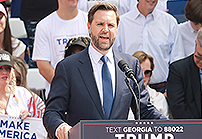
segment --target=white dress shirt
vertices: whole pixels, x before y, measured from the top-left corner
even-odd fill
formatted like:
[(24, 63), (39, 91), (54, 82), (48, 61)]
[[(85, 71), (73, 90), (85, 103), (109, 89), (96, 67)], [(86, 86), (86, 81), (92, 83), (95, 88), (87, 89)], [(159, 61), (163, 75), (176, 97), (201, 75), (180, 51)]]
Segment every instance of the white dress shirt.
[(197, 32), (195, 31), (194, 30), (191, 25), (190, 22), (191, 21), (186, 21), (184, 22), (179, 24), (179, 28), (181, 33), (183, 44), (183, 45), (185, 52), (185, 56), (189, 56), (189, 55), (194, 53), (195, 49), (195, 40), (197, 36)]
[(132, 55), (137, 51), (143, 51), (150, 55), (154, 58), (154, 63), (155, 67), (153, 73), (150, 83), (159, 83), (167, 80), (169, 64), (174, 61), (180, 59), (184, 57), (184, 49), (182, 45), (182, 40), (181, 36), (176, 19), (168, 13), (156, 9), (150, 14), (146, 17), (140, 13), (136, 5), (135, 9), (121, 16), (121, 20), (118, 29), (117, 37), (115, 43), (113, 47), (117, 50)]
[[(102, 74), (101, 74), (103, 62), (100, 60), (103, 55), (96, 50), (94, 49), (92, 45), (90, 45), (89, 48), (89, 54), (93, 69), (94, 75), (98, 89), (100, 97), (102, 104), (103, 106), (103, 95), (102, 78)], [(115, 67), (113, 55), (112, 51), (112, 47), (107, 54), (106, 56), (107, 56), (109, 60), (108, 59), (107, 65), (109, 69), (111, 75), (112, 81), (113, 92), (113, 96), (114, 96), (115, 90)]]

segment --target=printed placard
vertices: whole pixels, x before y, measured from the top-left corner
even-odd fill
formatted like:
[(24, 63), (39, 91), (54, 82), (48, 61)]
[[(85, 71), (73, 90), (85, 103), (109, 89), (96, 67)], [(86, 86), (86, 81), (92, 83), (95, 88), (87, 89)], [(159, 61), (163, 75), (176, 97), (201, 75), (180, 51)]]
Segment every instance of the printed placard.
[(46, 139), (47, 137), (47, 133), (43, 125), (42, 120), (41, 118), (35, 118), (27, 117), (22, 123), (19, 117), (14, 117), (6, 115), (0, 115), (0, 139)]
[(133, 120), (128, 120), (122, 121), (124, 120), (118, 120), (92, 121), (91, 120), (87, 121), (82, 121), (80, 122), (70, 130), (70, 139), (124, 139), (198, 139), (202, 137), (202, 120), (200, 119), (185, 119), (181, 120)]

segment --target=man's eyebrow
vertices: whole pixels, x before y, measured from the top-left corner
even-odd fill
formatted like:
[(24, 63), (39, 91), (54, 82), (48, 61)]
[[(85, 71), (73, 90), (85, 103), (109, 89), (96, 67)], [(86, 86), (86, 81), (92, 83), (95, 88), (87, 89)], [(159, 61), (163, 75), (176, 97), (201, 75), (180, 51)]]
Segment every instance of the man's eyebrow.
[(201, 54), (198, 52), (196, 53), (200, 56), (202, 56), (202, 54)]

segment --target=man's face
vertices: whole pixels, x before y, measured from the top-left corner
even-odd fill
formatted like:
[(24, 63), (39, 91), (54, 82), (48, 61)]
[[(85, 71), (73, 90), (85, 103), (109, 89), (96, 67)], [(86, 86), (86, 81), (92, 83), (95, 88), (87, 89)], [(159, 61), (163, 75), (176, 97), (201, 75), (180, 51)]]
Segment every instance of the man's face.
[(195, 31), (195, 32), (199, 32), (198, 31), (202, 26), (202, 24), (200, 23), (197, 24), (191, 21), (190, 22), (190, 23), (192, 27)]
[(92, 42), (92, 46), (101, 53), (104, 54), (106, 54), (113, 44), (115, 40), (117, 32), (117, 26), (116, 15), (114, 11), (110, 10), (99, 10), (94, 14), (94, 18), (90, 26), (89, 22), (88, 25), (88, 29)]
[(195, 63), (201, 70), (202, 68), (202, 48), (199, 43), (200, 42), (196, 41), (196, 45), (195, 49), (194, 58)]
[(150, 12), (151, 14), (154, 9), (158, 1), (159, 0), (139, 0), (138, 8), (141, 13), (145, 16), (147, 16)]
[(140, 64), (143, 72), (144, 81), (144, 85), (147, 86), (148, 82), (149, 83), (151, 75), (152, 75), (151, 64), (150, 60), (148, 58)]

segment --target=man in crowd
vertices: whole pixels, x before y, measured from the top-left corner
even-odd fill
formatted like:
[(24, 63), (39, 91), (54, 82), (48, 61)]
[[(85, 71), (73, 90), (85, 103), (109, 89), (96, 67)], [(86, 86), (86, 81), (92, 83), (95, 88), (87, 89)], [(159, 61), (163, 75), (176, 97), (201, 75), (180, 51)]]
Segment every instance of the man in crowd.
[(194, 53), (195, 49), (195, 42), (198, 30), (202, 27), (202, 10), (201, 12), (202, 6), (202, 1), (200, 0), (188, 0), (185, 7), (185, 17), (189, 20), (179, 24), (179, 28), (182, 38), (183, 43), (183, 47), (185, 51), (185, 56), (188, 56)]
[(197, 38), (195, 41), (196, 45), (194, 54), (191, 55), (185, 58), (175, 62), (170, 65), (167, 86), (167, 91), (169, 106), (172, 113), (173, 118), (182, 119), (186, 118), (187, 119), (200, 119), (202, 118), (201, 111), (201, 100), (202, 72), (202, 28), (200, 28), (200, 29), (197, 33)]
[(153, 72), (153, 76), (151, 77), (150, 86), (160, 92), (164, 93), (166, 89), (166, 81), (168, 73), (168, 68), (170, 63), (183, 57), (184, 57), (184, 50), (182, 45), (182, 41), (178, 27), (176, 19), (169, 14), (163, 11), (161, 11), (155, 8), (158, 0), (149, 1), (147, 0), (139, 0), (139, 2), (135, 8), (135, 9), (121, 16), (120, 24), (118, 30), (116, 42), (114, 46), (115, 49), (121, 52), (127, 53), (131, 55), (138, 51), (143, 51), (148, 54), (152, 56), (154, 59), (155, 68)]
[(84, 37), (88, 36), (87, 23), (87, 13), (77, 9), (77, 6), (78, 0), (58, 0), (59, 7), (57, 11), (54, 12), (39, 22), (37, 25), (35, 38), (33, 54), (33, 60), (36, 60), (39, 71), (41, 74), (46, 80), (46, 98), (48, 97), (49, 87), (50, 89), (50, 84), (54, 75), (54, 73), (57, 62), (64, 58), (64, 55), (65, 47), (69, 39), (72, 38)]

